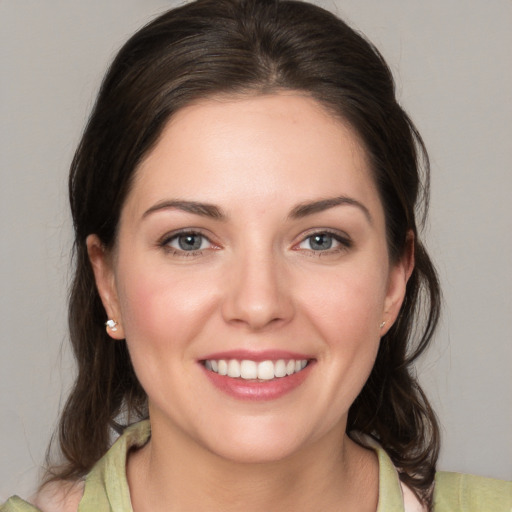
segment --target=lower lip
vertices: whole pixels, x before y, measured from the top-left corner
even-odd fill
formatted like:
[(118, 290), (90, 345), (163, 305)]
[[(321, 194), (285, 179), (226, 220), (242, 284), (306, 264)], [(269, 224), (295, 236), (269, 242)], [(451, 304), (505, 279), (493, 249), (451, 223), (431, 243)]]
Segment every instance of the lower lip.
[(314, 363), (309, 361), (309, 364), (302, 370), (289, 376), (277, 378), (267, 381), (246, 380), (239, 378), (234, 378), (220, 375), (207, 369), (201, 364), (206, 376), (215, 387), (230, 396), (240, 400), (265, 401), (277, 399), (292, 391), (301, 385), (308, 376)]

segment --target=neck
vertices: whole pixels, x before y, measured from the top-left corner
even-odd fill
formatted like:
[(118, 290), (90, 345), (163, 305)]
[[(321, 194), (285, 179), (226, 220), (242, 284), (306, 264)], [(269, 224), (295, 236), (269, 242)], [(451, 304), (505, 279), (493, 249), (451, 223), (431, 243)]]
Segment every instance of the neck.
[(214, 510), (251, 512), (265, 510), (293, 511), (304, 510), (342, 511), (347, 510), (376, 511), (378, 497), (378, 464), (375, 454), (358, 446), (338, 430), (329, 433), (321, 439), (303, 448), (298, 452), (278, 461), (255, 463), (245, 463), (226, 459), (197, 444), (182, 432), (168, 436), (164, 429), (153, 428), (151, 441), (145, 447), (129, 456), (127, 472), (134, 512), (179, 510), (209, 511)]

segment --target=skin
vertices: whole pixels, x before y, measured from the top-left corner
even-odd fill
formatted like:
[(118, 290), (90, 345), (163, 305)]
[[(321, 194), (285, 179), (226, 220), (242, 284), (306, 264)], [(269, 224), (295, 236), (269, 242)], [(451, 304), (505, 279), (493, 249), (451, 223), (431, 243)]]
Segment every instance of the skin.
[[(182, 109), (170, 121), (159, 140), (137, 170), (135, 182), (122, 209), (118, 238), (113, 252), (107, 252), (94, 234), (87, 241), (98, 288), (109, 317), (117, 320), (120, 328), (110, 336), (126, 340), (137, 376), (148, 395), (152, 440), (129, 458), (127, 470), (134, 510), (376, 510), (378, 489), (378, 464), (374, 454), (350, 441), (345, 432), (348, 411), (371, 371), (381, 338), (396, 319), (414, 263), (410, 249), (399, 261), (390, 262), (387, 248), (383, 208), (371, 175), (364, 149), (351, 128), (329, 114), (316, 101), (299, 93), (209, 99)], [(313, 360), (307, 377), (299, 387), (277, 399), (257, 402), (231, 398), (210, 383), (199, 361), (215, 352), (239, 349), (257, 351), (277, 349), (305, 353)], [(163, 203), (177, 200), (215, 205), (222, 218), (184, 211), (182, 207), (163, 207)], [(194, 231), (202, 248), (187, 252), (180, 248), (177, 230)], [(297, 217), (297, 209), (302, 205), (339, 197), (350, 198), (348, 203), (320, 207)], [(331, 247), (318, 249), (311, 235), (324, 233), (324, 239)]]

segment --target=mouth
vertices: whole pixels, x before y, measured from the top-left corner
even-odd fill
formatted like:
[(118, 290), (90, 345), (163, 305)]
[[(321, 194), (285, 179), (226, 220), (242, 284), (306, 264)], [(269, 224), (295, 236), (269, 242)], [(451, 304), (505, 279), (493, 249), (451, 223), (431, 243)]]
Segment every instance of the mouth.
[(284, 359), (256, 361), (249, 359), (207, 359), (201, 362), (207, 370), (218, 375), (248, 381), (265, 382), (285, 378), (301, 372), (309, 365), (311, 361), (307, 359)]
[(244, 350), (231, 350), (231, 351), (212, 353), (207, 355), (198, 362), (209, 382), (220, 391), (238, 400), (265, 401), (277, 399), (282, 397), (302, 386), (310, 374), (317, 361), (308, 354), (277, 350), (263, 350), (255, 352)]

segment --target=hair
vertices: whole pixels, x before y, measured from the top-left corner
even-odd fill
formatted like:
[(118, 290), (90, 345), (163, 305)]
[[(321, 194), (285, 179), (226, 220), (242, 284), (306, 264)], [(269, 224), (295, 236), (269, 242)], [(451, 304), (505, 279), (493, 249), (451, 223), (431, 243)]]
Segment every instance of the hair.
[(166, 123), (181, 108), (199, 100), (222, 95), (258, 95), (293, 90), (307, 94), (353, 128), (364, 145), (385, 212), (388, 248), (392, 261), (402, 257), (413, 237), (415, 264), (397, 320), (382, 339), (373, 371), (349, 411), (347, 432), (357, 431), (377, 439), (398, 468), (400, 477), (426, 505), (431, 505), (431, 493), (439, 447), (439, 432), (436, 418), (415, 376), (413, 363), (429, 344), (439, 318), (441, 297), (435, 270), (419, 238), (416, 216), (422, 226), (427, 212), (429, 183), (429, 164), (426, 150), (418, 131), (396, 100), (393, 76), (377, 48), (329, 11), (304, 2), (283, 0), (197, 0), (164, 13), (132, 36), (118, 53), (104, 79), (93, 111), (70, 167), (69, 192), (75, 233), (74, 250), (75, 275), (70, 291), (69, 314), (70, 337), (78, 367), (76, 381), (62, 413), (58, 433), (63, 463), (50, 466), (48, 480), (82, 478), (110, 447), (113, 430), (120, 433), (126, 424), (147, 417), (147, 396), (137, 380), (125, 342), (111, 343), (104, 329), (106, 315), (97, 290), (86, 246), (86, 236), (95, 233), (108, 251), (114, 247), (121, 210), (140, 162), (156, 143)]

